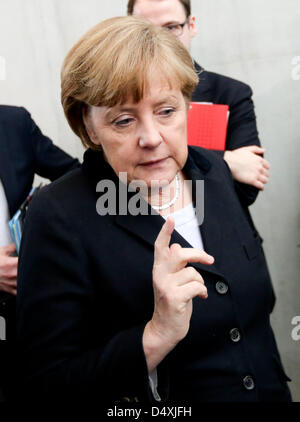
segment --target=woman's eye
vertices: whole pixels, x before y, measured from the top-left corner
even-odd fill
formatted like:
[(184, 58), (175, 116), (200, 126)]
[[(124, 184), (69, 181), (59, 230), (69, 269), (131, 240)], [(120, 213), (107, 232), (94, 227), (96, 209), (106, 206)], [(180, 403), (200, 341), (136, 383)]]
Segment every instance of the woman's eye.
[(118, 127), (125, 127), (129, 125), (133, 120), (132, 118), (122, 118), (124, 119), (117, 120), (112, 123)]
[(175, 109), (171, 108), (168, 108), (164, 109), (158, 113), (164, 116), (168, 116), (172, 114), (174, 111), (175, 113)]

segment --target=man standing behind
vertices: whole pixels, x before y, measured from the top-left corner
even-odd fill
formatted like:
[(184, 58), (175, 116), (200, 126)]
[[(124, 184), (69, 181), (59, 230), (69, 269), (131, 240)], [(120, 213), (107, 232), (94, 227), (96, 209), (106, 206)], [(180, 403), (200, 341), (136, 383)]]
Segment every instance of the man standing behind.
[(0, 105), (0, 292), (5, 292), (16, 296), (17, 284), (17, 258), (11, 256), (15, 251), (15, 247), (12, 241), (8, 225), (8, 221), (14, 214), (26, 198), (32, 186), (35, 173), (52, 181), (80, 165), (78, 160), (74, 159), (52, 143), (50, 139), (43, 135), (25, 108)]
[(17, 274), (18, 258), (14, 256), (16, 249), (11, 238), (8, 222), (26, 198), (32, 186), (35, 174), (53, 181), (69, 171), (79, 166), (79, 162), (54, 145), (50, 139), (43, 135), (25, 108), (0, 105), (0, 315), (5, 324), (6, 339), (0, 339), (0, 403), (3, 399), (1, 391), (11, 378), (15, 364), (14, 359), (15, 327), (15, 297), (17, 293)]
[[(236, 184), (236, 189), (242, 203), (246, 207), (252, 204), (255, 200), (259, 190), (263, 190), (269, 178), (269, 163), (261, 155), (266, 151), (260, 147), (252, 98), (252, 91), (250, 87), (243, 83), (225, 76), (204, 70), (196, 61), (195, 66), (199, 76), (199, 83), (192, 96), (192, 101), (201, 102), (209, 102), (217, 104), (225, 104), (229, 106), (230, 113), (229, 117), (226, 144), (226, 150), (223, 157), (229, 166)], [(191, 16), (191, 0), (128, 0), (127, 13), (145, 18), (153, 24), (167, 29), (180, 39), (187, 49), (190, 50), (192, 39), (197, 33), (195, 16)]]

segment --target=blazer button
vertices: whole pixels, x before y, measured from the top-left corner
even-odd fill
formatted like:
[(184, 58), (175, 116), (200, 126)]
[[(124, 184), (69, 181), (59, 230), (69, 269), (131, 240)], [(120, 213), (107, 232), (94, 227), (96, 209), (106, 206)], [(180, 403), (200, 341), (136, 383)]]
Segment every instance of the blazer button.
[(229, 335), (230, 333), (230, 337), (233, 342), (239, 342), (241, 340), (241, 336), (240, 332), (237, 328), (233, 328), (232, 330), (231, 328)]
[(225, 282), (221, 281), (218, 281), (215, 286), (217, 292), (222, 295), (226, 294), (228, 291), (228, 286)]
[(255, 388), (255, 384), (253, 379), (252, 376), (248, 375), (245, 378), (244, 376), (243, 383), (244, 387), (248, 390), (253, 390)]

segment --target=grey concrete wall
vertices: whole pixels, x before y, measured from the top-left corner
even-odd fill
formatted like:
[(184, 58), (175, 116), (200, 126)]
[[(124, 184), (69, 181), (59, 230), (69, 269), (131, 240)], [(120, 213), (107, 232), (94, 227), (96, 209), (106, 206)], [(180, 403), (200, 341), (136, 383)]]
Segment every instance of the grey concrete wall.
[[(291, 387), (294, 400), (300, 402), (300, 342), (292, 339), (292, 318), (300, 315), (300, 281), (299, 196), (300, 86), (300, 0), (193, 0), (193, 13), (197, 16), (198, 34), (193, 43), (192, 53), (196, 60), (206, 68), (241, 80), (252, 86), (261, 141), (267, 149), (266, 157), (272, 162), (271, 180), (252, 208), (252, 214), (264, 240), (264, 246), (277, 295), (277, 302), (272, 321), (286, 371), (293, 380)], [(115, 0), (108, 2), (97, 0), (0, 0), (0, 56), (6, 61), (6, 77), (4, 81), (0, 57), (0, 103), (22, 105), (28, 108), (43, 131), (59, 145), (75, 156), (81, 157), (83, 151), (80, 143), (71, 132), (63, 116), (59, 99), (60, 92), (59, 73), (63, 58), (75, 41), (92, 25), (108, 17), (125, 14), (127, 0)]]

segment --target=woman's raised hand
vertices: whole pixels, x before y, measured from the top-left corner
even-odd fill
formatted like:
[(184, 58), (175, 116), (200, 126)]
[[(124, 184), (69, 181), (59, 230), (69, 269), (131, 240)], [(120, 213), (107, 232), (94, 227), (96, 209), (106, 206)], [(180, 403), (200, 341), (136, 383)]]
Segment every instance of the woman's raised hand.
[(143, 344), (149, 371), (150, 373), (165, 356), (171, 350), (175, 347), (177, 343), (185, 337), (188, 331), (192, 310), (192, 299), (197, 296), (203, 299), (207, 299), (207, 291), (202, 276), (192, 267), (187, 267), (188, 263), (198, 262), (204, 264), (209, 265), (214, 262), (214, 258), (201, 250), (193, 248), (183, 248), (178, 244), (169, 245), (172, 233), (174, 229), (174, 221), (170, 218), (168, 218), (161, 230), (156, 240), (155, 245), (153, 271), (153, 283), (155, 304), (153, 316), (146, 326), (143, 337)]

